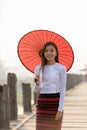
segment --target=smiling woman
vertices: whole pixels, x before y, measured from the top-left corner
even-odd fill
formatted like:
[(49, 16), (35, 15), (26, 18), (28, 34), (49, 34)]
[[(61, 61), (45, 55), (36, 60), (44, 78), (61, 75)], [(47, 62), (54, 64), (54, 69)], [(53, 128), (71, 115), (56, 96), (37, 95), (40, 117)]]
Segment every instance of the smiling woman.
[(48, 129), (52, 130), (56, 129), (61, 130), (62, 121), (63, 117), (63, 111), (64, 99), (66, 88), (66, 68), (62, 64), (58, 63), (58, 50), (56, 45), (52, 42), (48, 42), (43, 46), (41, 55), (42, 61), (42, 65), (37, 65), (35, 69), (35, 79), (38, 79), (36, 80), (35, 81), (34, 91), (38, 93), (39, 93), (38, 100), (37, 98), (36, 113), (36, 130), (44, 130)]

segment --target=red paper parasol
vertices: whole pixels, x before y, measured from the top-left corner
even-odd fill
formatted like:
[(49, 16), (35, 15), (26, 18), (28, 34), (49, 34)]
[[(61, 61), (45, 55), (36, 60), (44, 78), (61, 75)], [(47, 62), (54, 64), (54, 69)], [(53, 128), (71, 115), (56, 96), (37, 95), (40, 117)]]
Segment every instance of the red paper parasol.
[(56, 33), (51, 31), (45, 30), (37, 30), (30, 32), (24, 35), (20, 40), (18, 46), (18, 55), (22, 63), (26, 68), (32, 72), (34, 72), (35, 67), (37, 64), (41, 64), (41, 57), (39, 56), (39, 52), (42, 48), (43, 46), (46, 42), (50, 42), (50, 41), (55, 43), (58, 48), (58, 53), (59, 63), (60, 63), (66, 66), (67, 72), (70, 69), (73, 63), (74, 59), (74, 54), (72, 48), (68, 42), (69, 41), (66, 41), (63, 37)]

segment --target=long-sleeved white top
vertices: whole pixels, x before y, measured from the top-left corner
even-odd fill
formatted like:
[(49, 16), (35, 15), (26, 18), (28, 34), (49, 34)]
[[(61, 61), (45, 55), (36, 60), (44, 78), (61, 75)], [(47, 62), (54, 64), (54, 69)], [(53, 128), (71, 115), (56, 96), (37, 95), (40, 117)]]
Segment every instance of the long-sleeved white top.
[(41, 65), (37, 65), (35, 68), (35, 75), (38, 76), (38, 74), (40, 79), (39, 86), (36, 86), (36, 83), (34, 86), (34, 91), (37, 92), (42, 93), (40, 94), (45, 93), (45, 94), (56, 93), (60, 93), (60, 97), (58, 111), (62, 111), (63, 109), (64, 104), (64, 100), (66, 88), (66, 70), (65, 66), (62, 65), (58, 63), (56, 63), (52, 65), (45, 65), (44, 68), (44, 75), (41, 67)]

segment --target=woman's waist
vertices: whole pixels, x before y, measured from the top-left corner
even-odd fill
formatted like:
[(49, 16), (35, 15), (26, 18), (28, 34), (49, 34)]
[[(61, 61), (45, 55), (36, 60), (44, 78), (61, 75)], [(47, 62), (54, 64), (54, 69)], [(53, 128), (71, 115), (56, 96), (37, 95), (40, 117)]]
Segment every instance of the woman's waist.
[(40, 97), (47, 98), (51, 98), (49, 97), (53, 98), (60, 97), (60, 93), (40, 93), (39, 95), (39, 99)]

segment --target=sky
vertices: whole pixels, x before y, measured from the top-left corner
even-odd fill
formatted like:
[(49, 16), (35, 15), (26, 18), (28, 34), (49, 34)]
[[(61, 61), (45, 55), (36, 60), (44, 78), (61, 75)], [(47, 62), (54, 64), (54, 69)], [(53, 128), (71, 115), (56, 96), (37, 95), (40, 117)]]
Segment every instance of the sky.
[(71, 70), (76, 70), (84, 68), (84, 67), (87, 63), (87, 5), (87, 1), (85, 0), (0, 0), (0, 60), (1, 60), (8, 66), (21, 66), (21, 63), (18, 57), (17, 52), (17, 46), (19, 41), (23, 35), (31, 31), (40, 29), (44, 29), (56, 32), (62, 36), (69, 42), (73, 49), (75, 57), (73, 66), (72, 66)]

